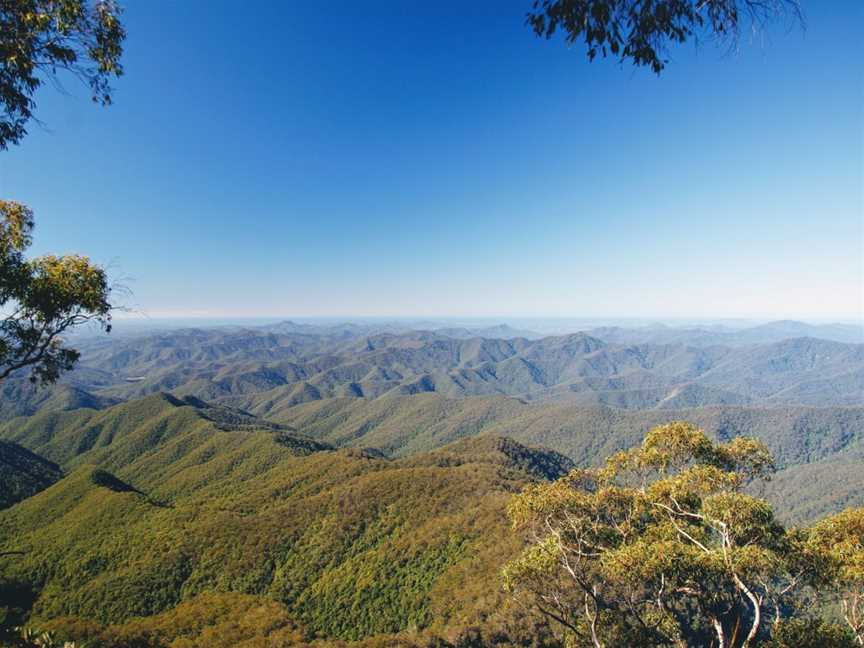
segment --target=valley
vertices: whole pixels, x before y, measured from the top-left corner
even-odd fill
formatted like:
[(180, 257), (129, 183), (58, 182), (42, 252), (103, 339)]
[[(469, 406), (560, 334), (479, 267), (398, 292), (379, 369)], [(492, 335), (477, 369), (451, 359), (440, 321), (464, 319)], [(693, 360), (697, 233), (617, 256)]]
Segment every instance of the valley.
[[(613, 453), (637, 444), (648, 429), (672, 421), (691, 421), (720, 442), (751, 435), (765, 442), (777, 461), (777, 474), (753, 494), (767, 497), (782, 521), (806, 524), (846, 507), (864, 505), (864, 404), (861, 399), (864, 346), (814, 338), (796, 338), (746, 346), (695, 346), (687, 342), (627, 344), (608, 342), (584, 333), (536, 338), (449, 337), (438, 331), (383, 332), (353, 329), (285, 331), (283, 325), (266, 330), (180, 330), (83, 346), (82, 366), (53, 388), (37, 390), (17, 378), (7, 382), (0, 436), (0, 475), (7, 486), (0, 514), (0, 546), (8, 592), (17, 583), (32, 583), (31, 618), (63, 633), (89, 619), (83, 635), (98, 645), (118, 646), (161, 633), (167, 646), (175, 636), (157, 624), (169, 614), (173, 628), (184, 625), (178, 614), (205, 614), (203, 630), (218, 627), (219, 606), (256, 606), (266, 617), (242, 636), (290, 636), (295, 643), (399, 639), (416, 646), (435, 636), (455, 641), (473, 628), (496, 628), (505, 644), (552, 634), (550, 627), (522, 614), (499, 589), (497, 567), (517, 555), (521, 541), (508, 530), (506, 502), (528, 484), (555, 479), (574, 467), (598, 466)], [(194, 611), (204, 600), (212, 612)]]

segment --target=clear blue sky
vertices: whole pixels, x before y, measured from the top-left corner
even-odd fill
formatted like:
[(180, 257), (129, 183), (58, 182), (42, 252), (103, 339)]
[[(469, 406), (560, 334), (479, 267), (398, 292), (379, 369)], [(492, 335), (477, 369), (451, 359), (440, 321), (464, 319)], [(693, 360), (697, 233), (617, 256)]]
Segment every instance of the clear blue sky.
[(126, 74), (116, 85), (115, 105), (105, 110), (89, 104), (86, 91), (68, 80), (66, 97), (47, 87), (37, 95), (41, 120), (21, 146), (0, 155), (1, 195), (28, 203), (37, 211), (36, 252), (82, 252), (107, 265), (134, 293), (127, 303), (152, 316), (633, 316), (850, 318), (863, 311), (864, 89), (862, 85), (864, 2), (803, 0), (808, 29), (775, 29), (731, 55), (708, 44), (678, 48), (662, 77), (606, 61), (588, 63), (581, 48), (536, 39), (522, 21), (532, 0), (475, 2), (164, 2), (128, 0)]

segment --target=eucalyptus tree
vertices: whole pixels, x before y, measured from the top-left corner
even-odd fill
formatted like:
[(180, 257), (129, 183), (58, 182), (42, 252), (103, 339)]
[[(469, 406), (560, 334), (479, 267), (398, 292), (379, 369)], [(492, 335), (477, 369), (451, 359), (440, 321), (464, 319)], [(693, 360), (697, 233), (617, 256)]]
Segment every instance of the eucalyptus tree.
[(537, 35), (548, 39), (561, 32), (568, 44), (584, 42), (589, 60), (594, 60), (598, 55), (618, 57), (621, 61), (648, 67), (658, 74), (667, 66), (669, 46), (700, 38), (720, 43), (728, 47), (735, 47), (743, 30), (761, 31), (769, 22), (786, 19), (803, 25), (803, 17), (798, 0), (536, 0), (526, 20)]
[(18, 144), (27, 132), (26, 125), (34, 116), (36, 91), (47, 81), (60, 85), (64, 73), (86, 84), (94, 101), (105, 106), (112, 101), (111, 79), (121, 76), (123, 70), (120, 62), (125, 31), (120, 19), (120, 8), (111, 0), (101, 0), (91, 3), (86, 0), (0, 0), (0, 149), (6, 149), (11, 144)]
[(28, 259), (24, 255), (32, 240), (33, 216), (30, 208), (15, 202), (0, 200), (0, 383), (17, 370), (29, 370), (31, 379), (43, 383), (55, 382), (61, 372), (72, 368), (79, 356), (79, 352), (63, 344), (63, 332), (87, 322), (94, 322), (106, 330), (110, 330), (111, 310), (110, 297), (111, 291), (105, 270), (84, 257), (77, 255), (54, 256), (49, 255)]
[(572, 645), (608, 648), (615, 646), (714, 646), (718, 648), (748, 648), (770, 639), (795, 609), (796, 595), (814, 571), (814, 560), (804, 533), (787, 531), (776, 519), (768, 503), (744, 491), (753, 481), (768, 478), (774, 469), (772, 457), (762, 442), (742, 436), (726, 443), (713, 443), (702, 431), (687, 423), (677, 422), (650, 429), (641, 446), (612, 455), (601, 468), (575, 470), (557, 481), (528, 488), (512, 500), (509, 512), (515, 528), (525, 532), (529, 544), (523, 553), (504, 568), (505, 585), (514, 596), (558, 622)]
[(858, 645), (864, 647), (864, 508), (849, 509), (828, 517), (820, 521), (809, 530), (808, 547), (817, 560), (818, 568), (815, 586), (838, 604), (843, 619), (853, 634)]
[[(0, 383), (16, 371), (30, 369), (31, 380), (47, 383), (55, 382), (62, 371), (69, 370), (80, 356), (77, 351), (64, 345), (62, 335), (71, 328), (94, 320), (106, 330), (110, 330), (110, 289), (104, 269), (80, 255), (44, 256), (29, 260), (23, 255), (32, 242), (33, 214), (29, 207), (13, 201), (0, 200)], [(94, 102), (107, 106), (112, 100), (111, 80), (122, 75), (121, 59), (125, 30), (120, 20), (120, 8), (111, 0), (0, 0), (0, 150), (20, 143), (34, 114), (37, 90), (48, 81), (59, 86), (64, 74), (87, 84)]]

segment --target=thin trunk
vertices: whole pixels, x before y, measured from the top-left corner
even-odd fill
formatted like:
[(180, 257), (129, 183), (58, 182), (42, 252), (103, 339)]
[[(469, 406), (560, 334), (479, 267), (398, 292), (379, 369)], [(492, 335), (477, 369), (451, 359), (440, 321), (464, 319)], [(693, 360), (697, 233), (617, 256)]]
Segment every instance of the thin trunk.
[(596, 606), (593, 615), (592, 615), (589, 609), (589, 597), (586, 592), (585, 599), (585, 613), (590, 622), (590, 627), (592, 642), (595, 648), (604, 648), (597, 635), (596, 630), (596, 625), (597, 613)]
[(857, 598), (853, 598), (853, 604), (850, 609), (849, 602), (845, 599), (841, 601), (841, 605), (843, 612), (843, 616), (855, 636), (856, 642), (859, 646), (864, 646), (864, 634), (862, 624), (857, 617)]
[(855, 623), (855, 633), (857, 641), (860, 645), (864, 646), (864, 622), (861, 618), (858, 611), (858, 606), (861, 600), (860, 596), (856, 595), (854, 598), (853, 609), (853, 619)]
[(736, 616), (735, 623), (734, 627), (733, 627), (731, 636), (729, 639), (729, 646), (735, 646), (738, 640), (739, 633), (741, 628), (741, 618), (740, 614)]
[(712, 616), (712, 624), (715, 630), (718, 640), (718, 648), (726, 648), (725, 636), (722, 624), (718, 618)]
[(761, 623), (761, 607), (758, 599), (755, 595), (733, 571), (733, 577), (737, 585), (750, 601), (753, 607), (753, 613), (754, 615), (753, 622), (747, 636), (742, 644), (742, 648), (748, 648), (756, 637)]

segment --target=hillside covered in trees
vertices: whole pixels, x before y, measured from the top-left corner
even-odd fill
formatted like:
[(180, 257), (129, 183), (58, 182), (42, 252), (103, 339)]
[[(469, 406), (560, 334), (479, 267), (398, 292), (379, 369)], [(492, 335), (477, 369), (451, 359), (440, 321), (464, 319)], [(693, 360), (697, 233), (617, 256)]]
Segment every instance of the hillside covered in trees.
[(609, 331), (611, 342), (584, 332), (535, 338), (499, 338), (420, 330), (391, 332), (391, 327), (329, 326), (277, 326), (183, 329), (118, 337), (114, 339), (84, 338), (79, 343), (82, 355), (78, 367), (54, 390), (35, 390), (23, 375), (2, 384), (4, 418), (49, 409), (101, 406), (163, 390), (238, 407), (270, 419), (299, 403), (332, 398), (376, 399), (385, 396), (433, 393), (452, 398), (503, 395), (534, 401), (552, 401), (584, 406), (604, 405), (624, 409), (677, 409), (717, 405), (779, 408), (796, 405), (819, 407), (860, 405), (864, 386), (864, 344), (801, 336), (748, 344), (699, 344), (691, 329), (663, 329), (663, 336), (639, 341), (622, 340), (622, 330)]
[(515, 552), (518, 542), (508, 532), (505, 509), (508, 498), (529, 483), (561, 476), (573, 465), (566, 457), (495, 437), (465, 440), (433, 452), (393, 461), (373, 451), (331, 448), (277, 429), (221, 426), (204, 417), (199, 408), (160, 394), (109, 410), (81, 428), (67, 425), (45, 428), (39, 439), (41, 452), (56, 459), (67, 473), (63, 479), (1, 514), (0, 548), (23, 553), (2, 558), (8, 593), (17, 591), (8, 583), (24, 583), (33, 588), (33, 623), (67, 617), (114, 625), (139, 617), (167, 613), (185, 601), (181, 614), (207, 591), (234, 592), (303, 628), (303, 636), (354, 639), (422, 628), (466, 628), (500, 613), (504, 599), (497, 582), (498, 566)]
[[(403, 330), (395, 325), (301, 325), (285, 323), (256, 328), (187, 329), (81, 340), (81, 365), (53, 387), (36, 388), (15, 374), (4, 383), (3, 421), (0, 425), (0, 474), (5, 488), (0, 519), (0, 603), (7, 635), (17, 623), (97, 648), (249, 645), (557, 646), (587, 640), (582, 620), (542, 613), (544, 592), (531, 579), (543, 538), (513, 527), (513, 506), (532, 489), (574, 487), (576, 475), (601, 470), (611, 456), (640, 444), (649, 428), (687, 420), (723, 447), (754, 437), (772, 454), (770, 480), (742, 480), (741, 501), (765, 501), (773, 524), (792, 540), (832, 515), (864, 505), (864, 411), (860, 387), (862, 344), (813, 338), (771, 339), (773, 328), (739, 333), (666, 329), (607, 329), (547, 338), (501, 327), (484, 329), (498, 338), (473, 335), (469, 329)], [(813, 557), (794, 588), (803, 617), (790, 601), (775, 609), (796, 620), (779, 634), (762, 624), (757, 639), (804, 647), (826, 632), (846, 643), (840, 594), (821, 594), (809, 608), (801, 602), (837, 579), (818, 582)], [(638, 635), (610, 617), (609, 638), (623, 631), (634, 645), (663, 645), (656, 634)], [(798, 554), (771, 544), (770, 550), (784, 566)], [(713, 632), (687, 627), (693, 637), (711, 646)], [(538, 582), (561, 585), (553, 570)], [(604, 615), (619, 614), (612, 598)], [(753, 615), (741, 608), (741, 624)]]
[[(507, 508), (528, 486), (555, 483), (576, 468), (599, 466), (617, 451), (639, 443), (648, 426), (690, 418), (717, 440), (731, 443), (750, 435), (761, 438), (776, 458), (778, 471), (767, 484), (746, 484), (747, 497), (767, 497), (780, 520), (810, 524), (848, 506), (861, 506), (861, 408), (710, 408), (641, 411), (583, 407), (566, 403), (532, 403), (508, 397), (446, 398), (437, 394), (320, 400), (290, 407), (273, 420), (194, 397), (159, 393), (99, 409), (45, 410), (33, 416), (13, 419), (0, 427), (1, 447), (29, 459), (15, 464), (28, 485), (0, 515), (2, 594), (7, 624), (22, 623), (94, 646), (327, 645), (342, 641), (376, 645), (556, 645), (565, 640), (561, 625), (505, 591), (500, 570), (519, 556), (528, 538), (512, 529)], [(824, 618), (839, 619), (836, 607), (827, 606)]]

